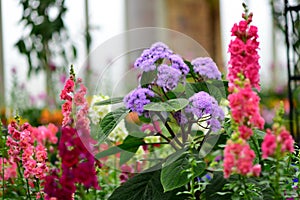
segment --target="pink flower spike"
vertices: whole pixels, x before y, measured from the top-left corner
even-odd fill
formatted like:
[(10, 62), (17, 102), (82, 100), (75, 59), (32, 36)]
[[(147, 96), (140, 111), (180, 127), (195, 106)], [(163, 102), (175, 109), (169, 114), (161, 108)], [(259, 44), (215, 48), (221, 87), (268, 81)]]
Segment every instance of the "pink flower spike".
[(276, 136), (273, 134), (272, 133), (270, 129), (267, 129), (267, 130), (266, 134), (262, 143), (262, 158), (266, 158), (273, 155), (277, 146), (276, 141)]

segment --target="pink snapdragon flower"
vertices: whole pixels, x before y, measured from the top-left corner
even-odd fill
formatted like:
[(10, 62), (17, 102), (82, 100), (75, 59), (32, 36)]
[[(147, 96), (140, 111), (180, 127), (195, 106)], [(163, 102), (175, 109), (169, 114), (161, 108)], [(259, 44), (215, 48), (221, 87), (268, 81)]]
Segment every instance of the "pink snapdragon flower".
[(259, 164), (253, 165), (254, 158), (255, 160), (255, 155), (254, 151), (250, 148), (249, 144), (242, 140), (241, 141), (240, 143), (236, 143), (231, 140), (229, 140), (225, 148), (224, 153), (224, 177), (227, 178), (233, 173), (237, 173), (243, 175), (248, 175), (259, 176), (261, 168)]
[(259, 102), (260, 100), (258, 96), (252, 89), (250, 85), (246, 82), (244, 88), (236, 88), (237, 92), (232, 93), (228, 96), (229, 104), (232, 113), (232, 117), (234, 121), (238, 123), (238, 125), (247, 125), (249, 128), (249, 124), (251, 124), (251, 127), (256, 127), (262, 129), (264, 126), (264, 119), (261, 117), (259, 109)]
[(53, 124), (51, 123), (46, 126), (32, 127), (32, 131), (33, 137), (39, 142), (37, 143), (43, 144), (45, 145), (46, 143), (55, 144), (57, 143), (58, 139), (56, 135), (58, 131), (58, 128)]
[[(293, 138), (289, 132), (284, 127), (278, 128), (274, 128), (273, 126), (273, 130), (269, 129), (268, 128), (266, 134), (262, 143), (262, 148), (263, 158), (278, 156), (280, 157), (286, 153), (287, 152), (294, 152), (294, 142)], [(279, 155), (276, 155), (277, 151), (275, 150), (278, 150)]]
[[(8, 179), (12, 179), (12, 180), (17, 177), (17, 165), (12, 158), (12, 157), (8, 159), (0, 157), (0, 178), (3, 182), (2, 178), (4, 177), (4, 179), (6, 182)], [(3, 170), (4, 172), (4, 176), (3, 175)], [(4, 171), (3, 169), (4, 166)]]
[(257, 27), (248, 25), (252, 22), (252, 13), (244, 20), (240, 21), (238, 25), (235, 23), (231, 31), (234, 39), (230, 42), (228, 52), (230, 53), (229, 70), (228, 76), (229, 82), (229, 87), (233, 86), (236, 79), (239, 79), (239, 74), (243, 75), (244, 77), (249, 79), (251, 87), (254, 87), (260, 90), (259, 80), (260, 81), (258, 70), (259, 71), (260, 67), (258, 62), (259, 56), (257, 51), (259, 47), (259, 42), (257, 42), (258, 35), (257, 34)]

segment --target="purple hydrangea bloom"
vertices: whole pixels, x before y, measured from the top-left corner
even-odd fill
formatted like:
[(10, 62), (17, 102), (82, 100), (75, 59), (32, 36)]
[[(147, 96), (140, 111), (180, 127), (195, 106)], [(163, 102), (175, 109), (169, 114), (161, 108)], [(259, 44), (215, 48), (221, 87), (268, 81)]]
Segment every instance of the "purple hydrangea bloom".
[(150, 103), (149, 97), (154, 97), (154, 92), (146, 88), (137, 88), (124, 97), (124, 101), (126, 108), (130, 109), (132, 111), (137, 112), (140, 116), (143, 114), (144, 110), (144, 105)]
[(197, 117), (197, 119), (199, 119), (207, 115), (208, 115), (212, 116), (207, 121), (208, 125), (209, 124), (212, 131), (217, 131), (221, 129), (221, 123), (224, 119), (224, 114), (223, 110), (219, 107), (217, 102), (214, 97), (211, 96), (207, 93), (202, 91), (195, 94), (191, 97), (189, 99), (190, 103), (185, 110), (188, 113), (190, 113)]
[(183, 60), (179, 55), (175, 54), (174, 54), (172, 55), (171, 55), (168, 57), (172, 64), (172, 67), (181, 71), (182, 73), (182, 74), (186, 75), (189, 71), (189, 67), (185, 64)]
[(221, 72), (219, 71), (217, 66), (215, 62), (209, 57), (200, 57), (195, 59), (190, 63), (194, 66), (193, 67), (194, 71), (200, 75), (204, 78), (208, 79), (212, 79), (221, 80)]
[(180, 82), (181, 72), (177, 69), (173, 68), (165, 64), (163, 64), (158, 67), (157, 81), (157, 85), (163, 88), (165, 92), (166, 91), (169, 91), (174, 89), (177, 87), (179, 80)]
[(172, 53), (172, 52), (168, 47), (168, 46), (161, 42), (156, 42), (158, 43), (154, 43), (150, 48), (151, 49), (145, 49), (139, 58), (135, 61), (134, 66), (136, 68), (140, 68), (144, 71), (146, 72), (155, 70), (156, 68), (155, 62), (160, 59), (163, 59), (169, 57)]
[(159, 58), (161, 59), (166, 58), (173, 54), (172, 50), (170, 50), (168, 46), (165, 44), (161, 42), (157, 42), (153, 44), (152, 45), (150, 49), (150, 52), (151, 50), (153, 56), (155, 59), (159, 59)]

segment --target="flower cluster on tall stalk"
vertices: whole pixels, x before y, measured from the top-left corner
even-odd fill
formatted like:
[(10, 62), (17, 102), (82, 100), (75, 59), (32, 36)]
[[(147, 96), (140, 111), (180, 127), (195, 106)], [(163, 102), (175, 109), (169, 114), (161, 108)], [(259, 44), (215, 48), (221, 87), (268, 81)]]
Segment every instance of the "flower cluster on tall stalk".
[(256, 156), (254, 152), (250, 147), (248, 141), (253, 134), (253, 130), (257, 128), (261, 130), (264, 126), (264, 119), (261, 117), (259, 109), (259, 103), (260, 99), (254, 89), (260, 90), (259, 79), (259, 72), (260, 66), (258, 62), (259, 58), (258, 51), (259, 46), (257, 30), (257, 26), (249, 25), (252, 21), (252, 13), (248, 14), (246, 8), (246, 12), (242, 15), (243, 20), (233, 26), (231, 31), (234, 38), (230, 43), (228, 50), (230, 54), (229, 69), (228, 77), (229, 81), (229, 90), (230, 94), (228, 97), (232, 120), (231, 122), (233, 131), (231, 137), (227, 142), (224, 152), (224, 177), (229, 178), (231, 174), (235, 173), (245, 176), (251, 175), (256, 176), (260, 176), (261, 166), (253, 163)]
[(8, 155), (10, 156), (9, 163), (12, 167), (10, 170), (14, 170), (14, 166), (17, 166), (17, 170), (22, 182), (26, 182), (27, 193), (27, 198), (31, 199), (31, 197), (34, 193), (31, 189), (32, 187), (37, 189), (35, 194), (37, 199), (43, 198), (44, 194), (43, 189), (47, 173), (49, 172), (49, 168), (47, 163), (48, 159), (48, 155), (46, 147), (47, 143), (54, 144), (58, 141), (56, 135), (58, 128), (54, 125), (49, 123), (48, 127), (41, 126), (36, 128), (31, 126), (29, 123), (25, 123), (22, 125), (19, 124), (19, 119), (17, 116), (16, 121), (12, 121), (8, 126), (8, 134), (6, 144), (8, 147)]
[(85, 97), (87, 90), (80, 78), (76, 78), (72, 67), (71, 67), (69, 79), (66, 82), (64, 88), (61, 92), (60, 96), (62, 100), (66, 100), (62, 106), (62, 112), (64, 117), (62, 125), (62, 131), (58, 146), (59, 156), (61, 160), (61, 169), (52, 169), (51, 174), (46, 177), (45, 192), (47, 194), (46, 198), (49, 199), (53, 198), (60, 199), (74, 199), (74, 196), (77, 189), (81, 192), (88, 190), (89, 188), (100, 189), (96, 174), (97, 163), (93, 155), (96, 149), (94, 147), (95, 142), (90, 135), (90, 121), (88, 118), (88, 103)]
[[(287, 193), (286, 188), (282, 187), (282, 178), (286, 176), (284, 170), (289, 170), (291, 167), (291, 157), (289, 158), (288, 163), (288, 169), (283, 169), (286, 168), (286, 158), (288, 158), (286, 155), (294, 152), (294, 140), (292, 136), (289, 132), (284, 125), (283, 120), (284, 112), (283, 103), (281, 103), (281, 106), (277, 112), (273, 120), (274, 122), (271, 129), (266, 129), (266, 134), (261, 145), (262, 154), (262, 158), (272, 163), (274, 171), (270, 174), (269, 179), (271, 180), (270, 183), (274, 191), (274, 199), (280, 199), (284, 196), (290, 196)], [(286, 198), (289, 199), (295, 199), (293, 198)], [(295, 188), (298, 190), (300, 188)]]

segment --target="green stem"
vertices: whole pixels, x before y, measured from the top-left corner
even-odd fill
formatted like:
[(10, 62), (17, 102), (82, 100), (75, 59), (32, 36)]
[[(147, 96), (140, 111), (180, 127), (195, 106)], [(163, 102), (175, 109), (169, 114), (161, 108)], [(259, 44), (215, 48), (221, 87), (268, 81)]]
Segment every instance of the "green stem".
[(209, 129), (209, 130), (204, 137), (200, 144), (199, 148), (199, 152), (200, 152), (202, 147), (204, 143), (207, 139), (209, 136), (211, 132), (211, 129)]
[(276, 159), (276, 165), (275, 178), (274, 185), (275, 195), (275, 199), (277, 200), (277, 199), (279, 200), (281, 196), (280, 194), (279, 185), (280, 176), (279, 169), (279, 159)]
[[(157, 115), (164, 124), (170, 134), (172, 138), (172, 140), (173, 138), (175, 142), (182, 147), (183, 145), (176, 136), (175, 134), (167, 122), (163, 117), (159, 112), (156, 113)], [(173, 145), (171, 146), (177, 150), (177, 148), (175, 144), (171, 141), (170, 140), (170, 144)], [(166, 122), (164, 122), (165, 120)], [(160, 135), (162, 135), (161, 133)]]
[(28, 193), (27, 197), (31, 200), (30, 190), (29, 186), (28, 179), (24, 179), (26, 180), (27, 194)]
[[(17, 163), (17, 170), (19, 175), (21, 179), (22, 185), (24, 185), (24, 180), (23, 173), (21, 171), (20, 163), (19, 162), (15, 162)], [(28, 181), (26, 178), (26, 183), (27, 187), (26, 192), (27, 199), (31, 199), (30, 195), (30, 191), (28, 185), (29, 187), (28, 182)]]
[(242, 184), (244, 192), (244, 198), (247, 200), (251, 200), (251, 199), (248, 195), (248, 190), (247, 185), (245, 179), (245, 177), (243, 177), (240, 175), (239, 174), (240, 178), (241, 180), (242, 178)]
[(256, 151), (258, 154), (258, 160), (260, 161), (258, 161), (261, 166), (261, 171), (263, 171), (264, 166), (262, 162), (263, 162), (260, 152), (259, 148), (257, 144), (257, 142), (253, 136), (250, 137), (252, 138), (250, 138), (254, 145), (254, 147)]

